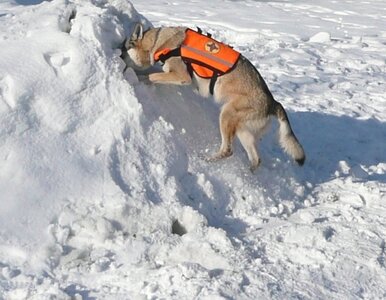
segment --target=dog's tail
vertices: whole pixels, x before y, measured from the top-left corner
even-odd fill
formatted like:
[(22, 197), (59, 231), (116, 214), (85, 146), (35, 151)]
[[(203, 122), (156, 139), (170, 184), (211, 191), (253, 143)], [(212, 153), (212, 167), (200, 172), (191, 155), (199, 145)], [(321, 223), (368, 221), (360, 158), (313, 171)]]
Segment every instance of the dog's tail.
[(297, 139), (291, 127), (287, 114), (282, 105), (278, 102), (274, 100), (273, 115), (275, 115), (279, 122), (279, 142), (284, 151), (287, 152), (301, 167), (304, 163), (306, 158), (303, 148)]

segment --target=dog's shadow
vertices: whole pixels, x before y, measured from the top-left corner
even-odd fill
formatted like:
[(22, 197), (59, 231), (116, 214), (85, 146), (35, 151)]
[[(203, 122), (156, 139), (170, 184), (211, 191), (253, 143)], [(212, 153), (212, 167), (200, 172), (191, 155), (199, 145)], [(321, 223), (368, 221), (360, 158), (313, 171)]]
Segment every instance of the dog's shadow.
[[(379, 169), (381, 163), (386, 164), (386, 123), (374, 119), (360, 120), (352, 117), (344, 116), (337, 116), (315, 112), (295, 112), (289, 114), (290, 119), (296, 133), (304, 146), (307, 156), (307, 162), (305, 166), (304, 179), (314, 184), (319, 184), (328, 181), (337, 176), (344, 176), (346, 171), (348, 176), (349, 175), (360, 181), (378, 181), (386, 184), (386, 176), (385, 172)], [(346, 166), (342, 170), (342, 165)]]

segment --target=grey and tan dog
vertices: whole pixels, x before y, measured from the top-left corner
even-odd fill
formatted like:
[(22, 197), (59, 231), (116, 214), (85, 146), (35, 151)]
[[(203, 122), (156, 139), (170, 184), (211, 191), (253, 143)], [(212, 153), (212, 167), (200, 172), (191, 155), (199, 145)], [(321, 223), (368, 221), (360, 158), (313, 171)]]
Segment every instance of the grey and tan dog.
[[(304, 150), (294, 134), (283, 106), (274, 99), (265, 82), (257, 70), (246, 58), (241, 55), (233, 69), (229, 72), (217, 78), (214, 88), (212, 87), (214, 99), (222, 105), (219, 122), (222, 141), (219, 151), (208, 160), (218, 160), (232, 155), (232, 144), (234, 137), (238, 137), (248, 156), (252, 172), (260, 165), (260, 159), (256, 147), (257, 140), (264, 132), (272, 116), (276, 117), (279, 122), (279, 142), (281, 146), (299, 165), (303, 165), (305, 158)], [(184, 41), (187, 28), (183, 27), (169, 27), (153, 28), (144, 32), (141, 24), (137, 24), (131, 37), (125, 45), (129, 57), (137, 69), (147, 69), (156, 63), (155, 54), (164, 49), (175, 49), (180, 47)], [(162, 72), (150, 74), (149, 79), (152, 83), (165, 84), (186, 85), (195, 84), (200, 94), (205, 97), (210, 96), (210, 80), (198, 76), (193, 72), (189, 72), (186, 62), (180, 56), (174, 56), (167, 59), (164, 63)]]

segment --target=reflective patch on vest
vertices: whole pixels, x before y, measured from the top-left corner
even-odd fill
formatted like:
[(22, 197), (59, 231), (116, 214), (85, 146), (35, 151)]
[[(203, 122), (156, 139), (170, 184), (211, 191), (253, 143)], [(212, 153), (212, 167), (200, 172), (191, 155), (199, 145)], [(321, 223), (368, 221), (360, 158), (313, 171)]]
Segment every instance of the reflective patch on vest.
[(183, 59), (184, 58), (190, 58), (194, 57), (190, 53), (188, 56), (187, 52), (188, 53), (187, 51), (191, 51), (189, 52), (194, 53), (198, 56), (194, 56), (196, 58), (200, 56), (198, 61), (200, 61), (204, 63), (208, 63), (208, 66), (213, 66), (211, 67), (216, 68), (215, 62), (218, 66), (223, 67), (224, 65), (225, 69), (233, 67), (234, 63), (230, 62), (219, 57), (208, 54), (202, 51), (192, 47), (186, 45), (182, 45), (180, 49), (186, 50), (181, 52), (184, 53)]

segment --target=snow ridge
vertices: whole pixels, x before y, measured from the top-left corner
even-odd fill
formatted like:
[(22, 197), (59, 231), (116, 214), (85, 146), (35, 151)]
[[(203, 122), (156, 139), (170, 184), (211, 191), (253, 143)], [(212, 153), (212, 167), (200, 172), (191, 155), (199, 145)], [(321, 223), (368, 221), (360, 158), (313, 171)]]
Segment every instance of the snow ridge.
[[(383, 82), (385, 32), (377, 30), (377, 24), (386, 25), (381, 15), (381, 0), (359, 7), (348, 1), (321, 4), (260, 1), (226, 2), (215, 0), (205, 4), (206, 9), (192, 2), (183, 2), (193, 13), (188, 15), (178, 4), (148, 0), (135, 2), (136, 8), (153, 20), (151, 25), (127, 0), (80, 1), (55, 0), (32, 6), (0, 3), (0, 299), (358, 299), (380, 299), (386, 297), (385, 239), (386, 135)], [(294, 130), (304, 146), (308, 160), (303, 168), (296, 166), (275, 142), (274, 127), (260, 144), (263, 163), (255, 175), (250, 174), (246, 157), (237, 141), (234, 156), (222, 162), (209, 164), (203, 158), (216, 149), (220, 142), (218, 130), (218, 106), (196, 95), (189, 87), (155, 86), (141, 81), (131, 68), (126, 69), (121, 57), (121, 46), (137, 21), (146, 27), (164, 25), (198, 25), (220, 39), (232, 43), (259, 68), (276, 98), (285, 106)], [(302, 20), (305, 30), (292, 26), (291, 17)], [(375, 27), (367, 26), (370, 17)]]

